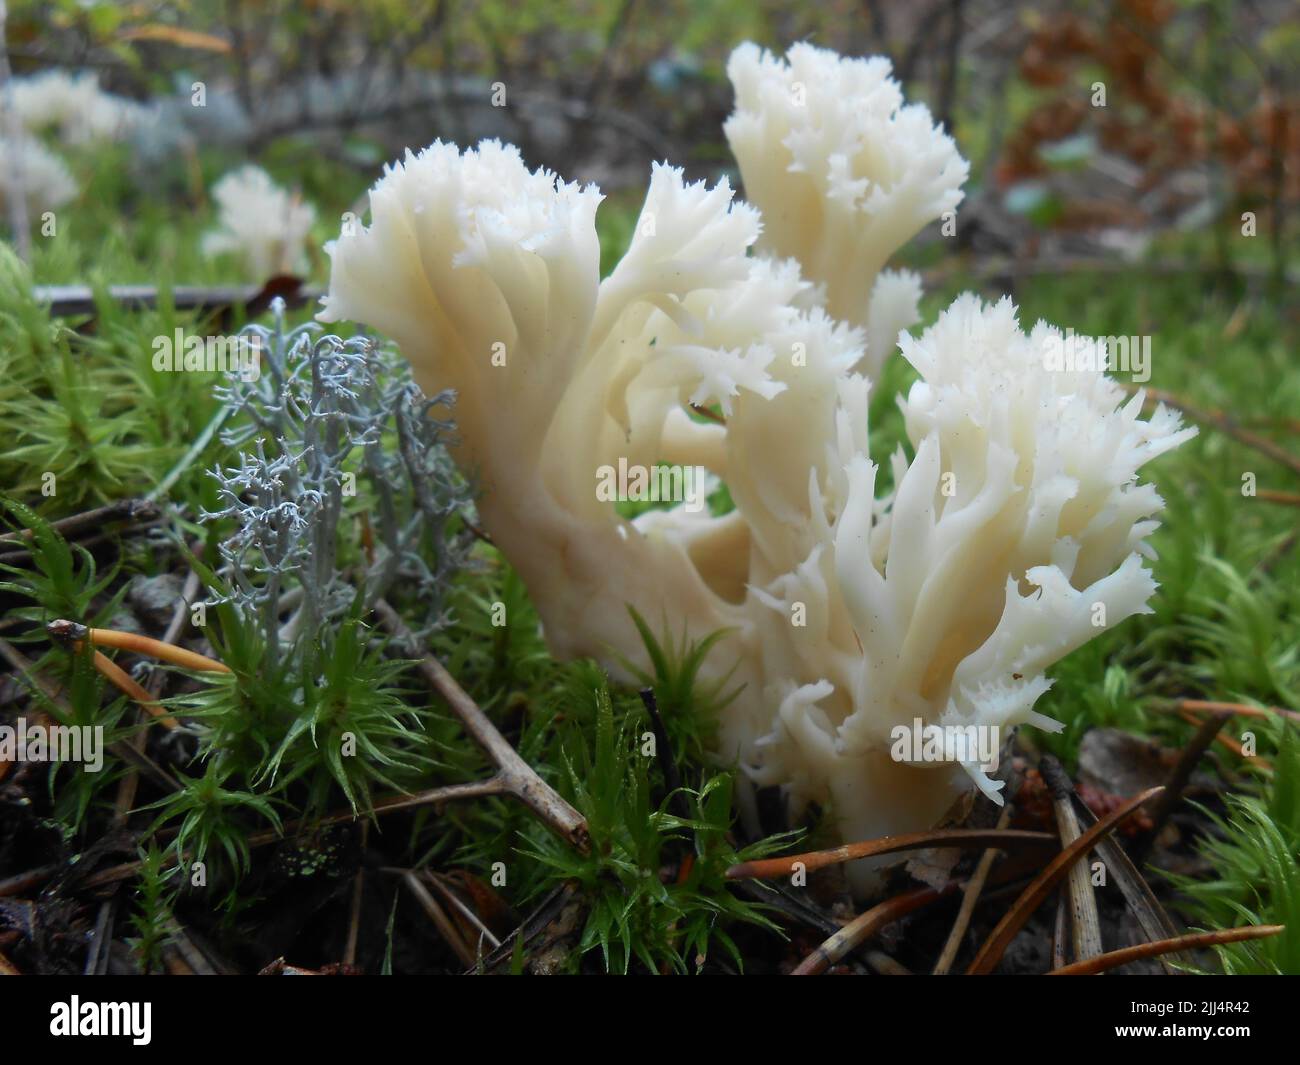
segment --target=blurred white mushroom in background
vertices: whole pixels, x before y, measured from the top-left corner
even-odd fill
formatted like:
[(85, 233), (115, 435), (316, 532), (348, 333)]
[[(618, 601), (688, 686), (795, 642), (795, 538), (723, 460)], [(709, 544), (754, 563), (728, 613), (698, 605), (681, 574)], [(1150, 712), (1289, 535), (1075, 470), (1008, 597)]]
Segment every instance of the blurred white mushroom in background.
[(254, 278), (264, 280), (276, 274), (304, 272), (308, 268), (307, 241), (316, 218), (315, 208), (295, 194), (277, 186), (265, 171), (253, 165), (246, 165), (223, 176), (213, 187), (212, 193), (219, 210), (219, 228), (203, 236), (202, 249), (205, 255), (230, 253), (239, 256)]
[(0, 211), (8, 210), (10, 197), (17, 191), (24, 196), (29, 211), (41, 212), (57, 208), (74, 199), (78, 191), (77, 185), (65, 163), (35, 139), (24, 136), (13, 138), (0, 136)]
[(100, 88), (97, 77), (93, 72), (71, 73), (61, 70), (50, 70), (29, 76), (13, 79), (9, 87), (13, 106), (24, 128), (33, 133), (53, 130), (61, 141), (69, 145), (82, 145), (105, 141), (123, 140), (155, 118), (151, 107), (128, 98), (108, 93)]

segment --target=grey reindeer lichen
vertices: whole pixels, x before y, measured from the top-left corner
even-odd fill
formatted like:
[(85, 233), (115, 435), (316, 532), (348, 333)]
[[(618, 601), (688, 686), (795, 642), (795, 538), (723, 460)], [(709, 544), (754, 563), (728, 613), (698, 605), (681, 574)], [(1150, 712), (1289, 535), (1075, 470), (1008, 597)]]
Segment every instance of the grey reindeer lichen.
[[(472, 509), (470, 489), (445, 450), (455, 428), (449, 414), (455, 397), (449, 391), (425, 400), (401, 361), (368, 339), (322, 335), (314, 322), (285, 329), (283, 301), (272, 303), (272, 326), (248, 325), (239, 335), (258, 350), (261, 371), (218, 387), (217, 396), (231, 412), (222, 441), (241, 450), (238, 465), (213, 468), (220, 508), (202, 513), (202, 521), (234, 520), (235, 532), (220, 545), (221, 572), (231, 588), (226, 598), (264, 629), (270, 668), (277, 664), (282, 649), (350, 610), (359, 589), (367, 607), (400, 580), (413, 589), (424, 616), (418, 633), (425, 636), (448, 622), (444, 591), (469, 550), (465, 535), (452, 532), (453, 518)], [(363, 499), (373, 514), (373, 546), (364, 551), (352, 581), (339, 568), (340, 523), (351, 513), (360, 517)], [(280, 617), (287, 608), (294, 611), (286, 623)]]

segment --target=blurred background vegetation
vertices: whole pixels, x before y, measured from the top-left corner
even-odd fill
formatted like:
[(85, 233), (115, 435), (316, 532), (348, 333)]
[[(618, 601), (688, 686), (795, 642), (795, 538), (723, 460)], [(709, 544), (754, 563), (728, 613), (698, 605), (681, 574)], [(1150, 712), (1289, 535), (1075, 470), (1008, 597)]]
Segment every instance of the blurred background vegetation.
[[(212, 180), (233, 163), (253, 158), (319, 208), (321, 237), (330, 236), (386, 160), (440, 138), (468, 144), (490, 135), (519, 144), (527, 161), (600, 186), (614, 198), (604, 211), (611, 241), (617, 242), (653, 159), (669, 159), (700, 178), (730, 169), (720, 124), (732, 106), (724, 63), (735, 43), (748, 38), (779, 50), (802, 38), (847, 54), (887, 54), (910, 100), (923, 100), (954, 134), (973, 168), (958, 234), (960, 248), (1037, 259), (1102, 251), (1137, 259), (1159, 235), (1200, 235), (1198, 251), (1219, 267), (1283, 270), (1300, 192), (1300, 24), (1287, 0), (1032, 0), (922, 0), (905, 4), (869, 0), (803, 5), (733, 0), (558, 2), (554, 0), (246, 0), (115, 3), (90, 0), (11, 0), (7, 44), (15, 76), (61, 67), (97, 73), (104, 90), (160, 105), (162, 118), (116, 155), (78, 159), (82, 188), (67, 242), (35, 252), (39, 280), (88, 271), (118, 249), (115, 280), (205, 280), (214, 268), (192, 255), (185, 227), (201, 225)], [(1260, 240), (1232, 240), (1244, 211), (1256, 212)], [(1094, 106), (1098, 84), (1104, 86), (1105, 106)], [(193, 106), (201, 82), (204, 107)]]

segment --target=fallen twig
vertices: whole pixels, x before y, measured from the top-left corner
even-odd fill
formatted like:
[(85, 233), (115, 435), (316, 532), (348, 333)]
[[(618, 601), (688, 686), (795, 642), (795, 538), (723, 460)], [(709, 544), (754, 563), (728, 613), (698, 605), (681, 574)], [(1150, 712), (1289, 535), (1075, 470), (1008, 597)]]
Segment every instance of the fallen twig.
[[(108, 646), (158, 658), (181, 667), (197, 671), (230, 673), (230, 668), (218, 661), (168, 642), (118, 630), (90, 628), (79, 623), (59, 618), (45, 626), (52, 639), (66, 644), (78, 652), (86, 641), (93, 647)], [(179, 728), (179, 722), (163, 710), (156, 694), (148, 691), (99, 651), (95, 649), (93, 659), (96, 670), (170, 730)]]
[[(110, 659), (96, 649), (93, 653), (92, 661), (97, 671), (122, 692), (135, 701), (161, 724), (170, 730), (179, 729), (179, 723), (162, 708), (156, 696), (150, 693)], [(111, 632), (115, 630), (94, 630), (78, 623), (60, 619), (49, 623), (45, 629), (52, 639), (67, 646), (75, 653), (79, 653), (90, 634), (98, 632)], [(114, 633), (120, 637), (128, 634)], [(143, 636), (135, 640), (146, 640)], [(155, 644), (159, 641), (146, 641)], [(94, 646), (94, 639), (89, 642)]]
[[(152, 520), (160, 515), (156, 505), (146, 500), (138, 499), (124, 499), (49, 523), (53, 530), (65, 537), (85, 529), (99, 530), (107, 523), (117, 521), (134, 522)], [(0, 544), (21, 544), (30, 543), (34, 537), (33, 529), (25, 529), (0, 535)]]
[(1270, 937), (1285, 931), (1285, 925), (1260, 925), (1183, 935), (1175, 938), (1145, 943), (1117, 950), (1052, 970), (1045, 975), (1094, 975), (1145, 958), (1197, 948)]
[(1175, 712), (1188, 711), (1195, 713), (1217, 713), (1226, 711), (1235, 716), (1243, 716), (1267, 719), (1277, 715), (1300, 723), (1300, 712), (1278, 707), (1258, 707), (1232, 702), (1180, 699), (1169, 708)]
[(456, 926), (413, 871), (408, 870), (402, 877), (403, 883), (415, 897), (435, 925), (444, 940), (456, 954), (462, 964), (468, 966), (476, 964), (477, 955), (464, 940)]
[(491, 794), (509, 794), (525, 804), (558, 834), (583, 852), (590, 846), (586, 819), (547, 784), (510, 745), (468, 694), (463, 690), (434, 656), (419, 653), (413, 635), (390, 605), (380, 598), (374, 605), (375, 612), (396, 641), (418, 660), (417, 665), (426, 679), (457, 715), (469, 734), (489, 756), (498, 769)]
[(142, 635), (111, 629), (91, 628), (70, 620), (61, 619), (50, 622), (46, 627), (48, 634), (57, 641), (69, 643), (76, 649), (84, 639), (96, 647), (110, 647), (160, 659), (180, 667), (197, 671), (231, 673), (230, 669), (224, 663), (166, 641), (150, 638)]
[[(976, 905), (993, 865), (1000, 853), (996, 847), (990, 847), (984, 851), (973, 875), (965, 888), (962, 901), (951, 931), (933, 971), (933, 975), (947, 975), (950, 971)], [(1002, 808), (996, 828), (999, 832), (1005, 830), (1010, 821), (1012, 810), (1011, 804), (1007, 804)]]
[(1068, 962), (1067, 942), (1069, 935), (1069, 902), (1066, 893), (1058, 891), (1052, 942), (1052, 968), (1064, 967)]
[(575, 914), (579, 903), (580, 890), (574, 881), (565, 881), (550, 892), (530, 915), (493, 951), (466, 971), (466, 976), (496, 972), (511, 962), (517, 949), (530, 951), (538, 944), (544, 951), (548, 945), (544, 938), (556, 928), (565, 926)]
[(820, 975), (880, 929), (921, 907), (951, 893), (958, 885), (953, 882), (937, 890), (929, 887), (912, 890), (882, 903), (864, 912), (825, 941), (800, 963), (791, 975)]
[(1138, 810), (1143, 804), (1164, 789), (1157, 787), (1143, 792), (1125, 803), (1095, 824), (1059, 853), (1029, 885), (994, 929), (967, 970), (968, 975), (986, 974), (993, 971), (1011, 940), (1077, 860), (1093, 848), (1095, 841)]
[[(300, 279), (281, 276), (260, 285), (222, 286), (173, 286), (168, 293), (171, 305), (177, 310), (222, 311), (232, 307), (246, 307), (248, 317), (254, 317), (276, 296), (283, 298), (288, 305), (295, 306), (320, 298), (320, 290), (302, 284)], [(35, 286), (34, 298), (39, 303), (48, 305), (50, 314), (57, 317), (66, 316), (95, 315), (98, 310), (93, 289), (88, 286)], [(152, 285), (113, 285), (108, 287), (105, 294), (110, 301), (131, 309), (155, 309), (158, 304), (159, 288)]]
[[(1180, 930), (1156, 897), (1150, 886), (1124, 848), (1114, 836), (1108, 834), (1099, 838), (1093, 848), (1099, 859), (1104, 862), (1109, 875), (1117, 886), (1149, 941), (1179, 936)], [(1097, 823), (1097, 817), (1075, 793), (1073, 797), (1076, 815), (1086, 829)], [(1161, 962), (1168, 974), (1173, 975), (1178, 972), (1162, 957)]]
[(725, 873), (726, 879), (771, 879), (793, 875), (797, 863), (808, 873), (835, 864), (909, 850), (933, 847), (980, 847), (1051, 846), (1057, 842), (1056, 837), (1045, 832), (998, 829), (940, 829), (924, 832), (898, 835), (844, 845), (836, 848), (789, 856), (745, 862), (729, 867)]
[[(1030, 277), (1090, 273), (1125, 273), (1140, 270), (1147, 274), (1171, 276), (1191, 276), (1216, 274), (1223, 269), (1219, 264), (1173, 260), (1155, 261), (1136, 264), (1120, 258), (1082, 255), (1064, 255), (1059, 257), (1030, 259), (1020, 258), (992, 258), (978, 264), (961, 261), (924, 271), (923, 278), (927, 288), (944, 284), (957, 278), (967, 285), (973, 281), (989, 281), (1005, 278)], [(1273, 275), (1270, 269), (1237, 264), (1234, 268), (1236, 275), (1255, 280), (1265, 280)], [(1294, 282), (1300, 280), (1300, 276), (1293, 273), (1286, 276)]]
[(25, 895), (55, 875), (60, 868), (55, 863), (35, 868), (0, 881), (0, 897), (11, 897)]
[(258, 972), (258, 976), (282, 975), (289, 976), (321, 976), (326, 974), (318, 970), (307, 969), (287, 963), (282, 955), (274, 960)]
[[(1270, 773), (1274, 767), (1270, 761), (1260, 756), (1246, 754), (1242, 743), (1232, 737), (1224, 735), (1221, 730), (1223, 722), (1219, 722), (1219, 728), (1214, 732), (1213, 740), (1230, 751), (1239, 758)], [(1180, 710), (1179, 714), (1186, 722), (1199, 728), (1204, 722), (1189, 710)]]
[(895, 959), (879, 950), (872, 950), (865, 953), (865, 960), (879, 975), (904, 976), (915, 975)]
[(500, 946), (500, 940), (487, 926), (478, 915), (458, 897), (444, 881), (444, 877), (431, 871), (426, 871), (425, 876), (429, 883), (443, 898), (454, 909), (477, 930), (481, 942), (486, 941), (490, 949), (494, 950)]
[(1204, 721), (1182, 752), (1166, 782), (1164, 792), (1152, 803), (1149, 814), (1153, 825), (1147, 835), (1148, 846), (1158, 835), (1173, 810), (1181, 800), (1184, 791), (1195, 769), (1219, 732), (1232, 715), (1230, 711), (1218, 711)]
[(135, 701), (161, 725), (171, 731), (180, 728), (179, 722), (162, 708), (160, 703), (150, 693), (105, 655), (96, 650), (92, 660), (95, 667), (108, 681), (129, 697)]
[(1300, 493), (1293, 493), (1274, 490), (1261, 489), (1256, 492), (1255, 498), (1263, 501), (1292, 506), (1300, 507)]
[[(77, 546), (87, 550), (119, 537), (130, 535), (136, 536), (161, 526), (168, 520), (161, 516), (152, 519), (122, 526), (114, 530), (100, 532), (77, 541)], [(30, 552), (30, 547), (22, 546), (10, 551), (0, 554), (0, 563), (12, 564), (26, 559)]]
[[(1073, 956), (1077, 962), (1102, 954), (1103, 949), (1097, 905), (1091, 882), (1090, 871), (1085, 861), (1072, 864), (1067, 874), (1067, 887)], [(1045, 755), (1040, 762), (1040, 771), (1051, 793), (1053, 808), (1063, 849), (1068, 848), (1081, 834), (1077, 817), (1072, 804), (1074, 789), (1063, 767), (1053, 756)]]
[(164, 923), (172, 946), (181, 956), (192, 972), (197, 975), (230, 975), (231, 971), (224, 965), (214, 963), (194, 940), (186, 928), (173, 917), (168, 917)]

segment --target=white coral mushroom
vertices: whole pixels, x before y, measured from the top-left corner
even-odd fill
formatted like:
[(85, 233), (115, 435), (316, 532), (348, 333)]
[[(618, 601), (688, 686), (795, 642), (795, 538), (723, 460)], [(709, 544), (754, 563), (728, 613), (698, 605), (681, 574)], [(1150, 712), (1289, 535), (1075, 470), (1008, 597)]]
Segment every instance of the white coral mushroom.
[[(971, 780), (997, 799), (984, 764), (946, 745), (937, 765), (893, 749), (898, 726), (1053, 724), (1033, 711), (1051, 665), (1096, 633), (1144, 610), (1155, 585), (1140, 558), (1161, 503), (1153, 488), (1135, 483), (1140, 466), (1191, 435), (1163, 409), (1150, 419), (1098, 370), (1055, 372), (1046, 356), (1061, 334), (1041, 324), (1026, 337), (1008, 300), (991, 307), (964, 296), (903, 352), (921, 376), (902, 404), (913, 458), (891, 457), (892, 492), (880, 493), (868, 446), (868, 380), (855, 370), (872, 329), (838, 320), (819, 305), (795, 261), (750, 255), (763, 220), (725, 186), (686, 185), (679, 171), (657, 166), (630, 249), (606, 280), (598, 282), (597, 193), (526, 168), (515, 149), (489, 141), (467, 152), (441, 142), (390, 167), (371, 192), (371, 224), (335, 240), (323, 319), (363, 321), (395, 339), (425, 391), (457, 390), (458, 461), (479, 479), (481, 521), (527, 584), (556, 654), (644, 662), (644, 650), (626, 607), (699, 638), (728, 629), (706, 662), (707, 680), (729, 674), (744, 687), (721, 720), (719, 755), (761, 784), (782, 785), (795, 809), (813, 800), (828, 805), (845, 839), (920, 829), (936, 821)], [(664, 463), (703, 467), (725, 480), (736, 508), (721, 518), (681, 505), (626, 521), (597, 489), (601, 468)], [(704, 402), (727, 410), (723, 423), (691, 417), (688, 404)]]
[(927, 224), (959, 205), (969, 166), (921, 103), (905, 104), (888, 60), (847, 58), (802, 42), (791, 47), (784, 60), (747, 43), (732, 53), (726, 69), (736, 92), (736, 107), (723, 128), (739, 165), (747, 199), (761, 210), (765, 227), (759, 250), (799, 260), (805, 276), (825, 288), (826, 307), (832, 316), (868, 328), (869, 342), (862, 368), (874, 377), (893, 346), (898, 331), (917, 321), (918, 279), (881, 270), (890, 257)]
[(238, 255), (256, 278), (264, 279), (278, 273), (301, 272), (307, 268), (306, 242), (316, 218), (315, 208), (277, 185), (265, 171), (255, 166), (247, 165), (223, 176), (214, 186), (213, 193), (219, 209), (219, 228), (205, 235), (202, 241), (204, 255), (230, 253)]
[(635, 649), (638, 636), (625, 607), (632, 602), (654, 619), (684, 611), (700, 634), (743, 621), (739, 608), (713, 593), (691, 557), (693, 551), (732, 553), (724, 544), (745, 533), (739, 521), (677, 511), (627, 522), (596, 494), (601, 465), (675, 463), (713, 468), (723, 462), (722, 427), (692, 422), (682, 407), (690, 399), (728, 401), (740, 389), (771, 390), (754, 326), (783, 318), (786, 294), (801, 288), (796, 272), (775, 270), (745, 255), (759, 228), (752, 209), (732, 206), (729, 188), (684, 184), (680, 171), (657, 167), (632, 247), (612, 275), (599, 284), (599, 246), (593, 221), (600, 194), (526, 168), (516, 149), (488, 141), (467, 152), (441, 142), (390, 167), (371, 193), (371, 226), (329, 245), (333, 273), (321, 318), (365, 321), (395, 338), (425, 391), (457, 390), (458, 460), (480, 480), (480, 517), (534, 594), (552, 647), (558, 654), (609, 657), (611, 649)]
[[(927, 725), (1005, 729), (1023, 723), (1056, 728), (1032, 708), (1050, 685), (1044, 671), (1093, 636), (1146, 608), (1156, 584), (1140, 560), (1162, 504), (1153, 487), (1136, 483), (1139, 467), (1193, 435), (1166, 409), (1141, 421), (1142, 396), (1129, 397), (1100, 371), (1062, 373), (1049, 368), (1051, 346), (1063, 342), (1060, 332), (1041, 323), (1027, 336), (1019, 330), (1009, 299), (990, 307), (963, 295), (919, 339), (903, 338), (903, 353), (922, 376), (902, 403), (914, 459), (894, 458), (894, 491), (884, 507), (876, 492), (877, 469), (865, 451), (865, 406), (848, 377), (826, 428), (841, 423), (830, 460), (812, 470), (804, 519), (772, 513), (799, 529), (803, 543), (783, 559), (766, 560), (775, 577), (754, 592), (771, 609), (760, 638), (769, 697), (748, 719), (732, 715), (732, 742), (763, 782), (791, 784), (799, 798), (831, 802), (845, 838), (863, 838), (922, 825), (939, 817), (960, 789), (962, 771), (996, 801), (998, 787), (975, 760), (920, 768), (891, 759), (891, 737), (918, 718)], [(780, 404), (794, 402), (794, 386), (768, 405), (749, 404), (727, 427), (738, 436), (741, 416), (755, 416), (746, 438), (753, 442), (775, 430)], [(738, 508), (754, 519), (748, 496), (771, 483), (756, 469), (748, 485), (729, 480)], [(797, 604), (808, 617), (803, 627), (789, 624)]]

